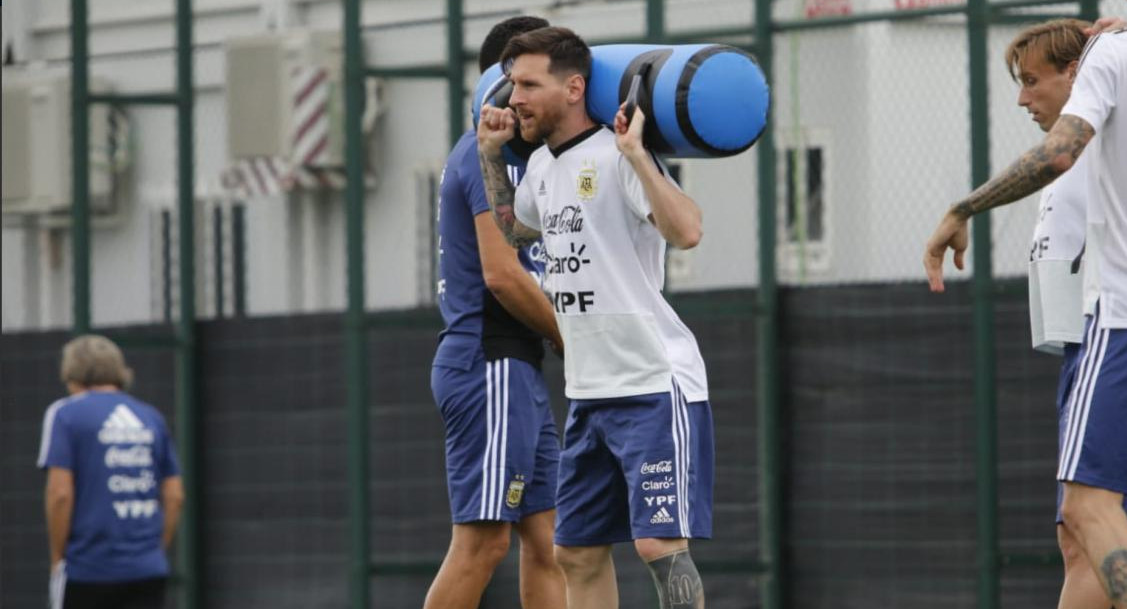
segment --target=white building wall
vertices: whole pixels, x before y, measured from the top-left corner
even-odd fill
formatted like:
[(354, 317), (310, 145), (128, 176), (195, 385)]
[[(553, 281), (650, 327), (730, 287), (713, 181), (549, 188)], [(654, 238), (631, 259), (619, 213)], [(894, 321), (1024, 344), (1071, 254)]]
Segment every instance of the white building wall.
[[(969, 180), (965, 29), (954, 19), (864, 26), (777, 36), (773, 106), (780, 144), (793, 141), (794, 128), (827, 146), (827, 236), (822, 267), (800, 271), (794, 248), (782, 247), (784, 281), (795, 283), (921, 280), (920, 248), (941, 210), (967, 191)], [(418, 175), (440, 168), (448, 148), (446, 89), (443, 80), (401, 80), (383, 82), (383, 113), (369, 152), (379, 185), (367, 194), (365, 267), (368, 307), (377, 309), (412, 307), (428, 300), (430, 260), (421, 255), (430, 222)], [(170, 108), (132, 107), (129, 113), (136, 141), (127, 214), (120, 221), (93, 229), (92, 315), (96, 326), (160, 320), (159, 210), (173, 207), (176, 189), (175, 118)], [(247, 299), (249, 314), (260, 315), (345, 308), (344, 211), (340, 193), (255, 199), (247, 203)], [(227, 164), (223, 43), (227, 38), (262, 33), (276, 20), (317, 29), (340, 28), (340, 3), (336, 0), (197, 0), (195, 4), (196, 148), (197, 191), (201, 204), (220, 196), (216, 179)], [(754, 150), (729, 159), (683, 161), (685, 187), (704, 208), (706, 238), (696, 250), (673, 255), (670, 289), (697, 290), (752, 286), (758, 281), (756, 249), (756, 158)], [(107, 78), (119, 92), (170, 91), (175, 77), (173, 4), (114, 0), (91, 2), (91, 75)], [(6, 226), (3, 230), (3, 329), (62, 327), (71, 323), (69, 236), (65, 230)], [(391, 66), (442, 63), (445, 59), (445, 3), (438, 0), (367, 0), (363, 12), (369, 65)], [(645, 34), (645, 2), (593, 2), (557, 7), (549, 0), (468, 0), (465, 7), (467, 48), (474, 48), (496, 20), (520, 12), (540, 14), (597, 42)], [(40, 62), (44, 69), (66, 72), (69, 60), (69, 2), (65, 0), (14, 0), (5, 7), (4, 40), (20, 40), (18, 60)], [(990, 63), (992, 155), (996, 170), (1039, 136), (1014, 105), (1015, 90), (999, 59)], [(666, 26), (672, 32), (751, 24), (753, 3), (748, 0), (667, 0)], [(1033, 206), (995, 213), (999, 274), (1022, 274)], [(208, 281), (210, 216), (200, 216), (198, 274), (202, 285)], [(991, 38), (990, 57), (999, 57), (1015, 28), (999, 28)], [(855, 11), (894, 9), (896, 0), (854, 0)], [(803, 6), (789, 0), (777, 2), (776, 17), (794, 18)], [(199, 286), (201, 315), (213, 312), (211, 286)], [(467, 66), (467, 91), (476, 83), (476, 63)], [(1105, 11), (1114, 10), (1116, 0), (1104, 0)]]

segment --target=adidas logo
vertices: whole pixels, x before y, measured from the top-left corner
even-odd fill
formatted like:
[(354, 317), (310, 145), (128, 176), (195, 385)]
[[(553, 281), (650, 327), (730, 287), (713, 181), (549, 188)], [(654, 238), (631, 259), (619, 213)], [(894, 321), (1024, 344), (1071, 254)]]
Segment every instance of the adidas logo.
[(137, 444), (151, 444), (153, 440), (153, 432), (145, 427), (142, 421), (124, 404), (118, 404), (111, 414), (106, 419), (98, 435), (99, 441), (104, 444), (120, 444), (124, 443)]
[(666, 508), (662, 507), (652, 515), (650, 522), (652, 524), (671, 524), (675, 521)]
[(543, 196), (547, 194), (545, 182), (541, 180), (538, 191), (538, 194)]

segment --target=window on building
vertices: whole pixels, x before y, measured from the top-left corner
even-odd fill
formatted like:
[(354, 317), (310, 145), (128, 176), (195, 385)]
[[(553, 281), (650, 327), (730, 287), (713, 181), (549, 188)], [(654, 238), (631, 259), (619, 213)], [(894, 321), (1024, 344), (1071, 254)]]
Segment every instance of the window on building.
[(778, 185), (780, 197), (779, 224), (780, 268), (788, 278), (804, 281), (809, 274), (829, 271), (829, 252), (831, 232), (828, 198), (828, 138), (819, 132), (804, 130), (795, 137), (780, 137)]
[(824, 195), (823, 150), (820, 146), (797, 149), (789, 147), (785, 153), (785, 182), (784, 187), (786, 194), (786, 235), (788, 243), (815, 242), (823, 241), (825, 232), (824, 215)]

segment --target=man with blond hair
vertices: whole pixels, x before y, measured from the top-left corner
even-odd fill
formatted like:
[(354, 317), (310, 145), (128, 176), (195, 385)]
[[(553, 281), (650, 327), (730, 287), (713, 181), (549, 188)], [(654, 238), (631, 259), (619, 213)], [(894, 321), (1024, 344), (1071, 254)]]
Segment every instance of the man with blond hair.
[(165, 420), (155, 408), (125, 393), (133, 377), (118, 346), (102, 336), (86, 335), (68, 342), (62, 350), (61, 378), (70, 396), (55, 402), (46, 410), (37, 465), (47, 471), (45, 503), (51, 567), (50, 602), (51, 609), (158, 609), (162, 607), (169, 566), (165, 551), (173, 539), (184, 497), (176, 456)]
[[(1087, 174), (1088, 152), (1080, 155), (1072, 169), (1042, 190), (1038, 220), (1034, 231), (1029, 261), (1029, 301), (1033, 348), (1042, 352), (1063, 356), (1056, 400), (1060, 425), (1059, 442), (1063, 447), (1068, 420), (1067, 400), (1077, 373), (1084, 327), (1082, 274), (1072, 264), (1084, 247), (1088, 191)], [(1090, 23), (1074, 19), (1058, 19), (1029, 27), (1018, 34), (1006, 50), (1005, 58), (1010, 74), (1020, 86), (1017, 102), (1046, 133), (1052, 129), (1070, 95), (1081, 55), (1087, 42)], [(1058, 606), (1062, 609), (1107, 609), (1111, 603), (1073, 534), (1065, 527), (1060, 508), (1064, 488), (1058, 483), (1056, 520), (1058, 542), (1064, 561), (1064, 580)]]
[(1023, 198), (1068, 173), (1090, 149), (1080, 173), (1086, 182), (1087, 245), (1075, 255), (1077, 264), (1086, 256), (1083, 306), (1086, 322), (1079, 350), (1076, 380), (1069, 389), (1061, 425), (1063, 430), (1057, 476), (1063, 487), (1061, 505), (1062, 523), (1094, 570), (1113, 607), (1127, 609), (1127, 514), (1122, 507), (1127, 488), (1127, 345), (1127, 171), (1127, 48), (1127, 31), (1120, 22), (1091, 38), (1075, 64), (1070, 81), (1071, 90), (1042, 142), (1025, 153), (1006, 170), (948, 209), (925, 247), (924, 262), (932, 291), (943, 292), (943, 263), (947, 248), (953, 249), (956, 267), (961, 268), (968, 241), (967, 221), (973, 215)]

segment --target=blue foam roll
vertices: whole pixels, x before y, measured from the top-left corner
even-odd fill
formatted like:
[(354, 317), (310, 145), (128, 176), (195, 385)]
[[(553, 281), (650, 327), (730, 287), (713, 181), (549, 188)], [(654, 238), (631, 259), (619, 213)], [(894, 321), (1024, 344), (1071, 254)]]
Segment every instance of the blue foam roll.
[[(679, 157), (723, 157), (741, 153), (755, 143), (765, 129), (769, 104), (769, 92), (763, 72), (748, 53), (726, 45), (699, 44), (693, 45), (603, 45), (592, 47), (592, 69), (587, 91), (587, 109), (595, 121), (611, 125), (635, 74), (641, 74), (642, 82), (638, 104), (647, 117), (644, 139), (647, 148), (665, 155)], [(496, 64), (484, 73), (475, 90), (473, 116), (475, 126), (484, 95), (504, 75)], [(503, 91), (500, 98), (508, 99)]]

